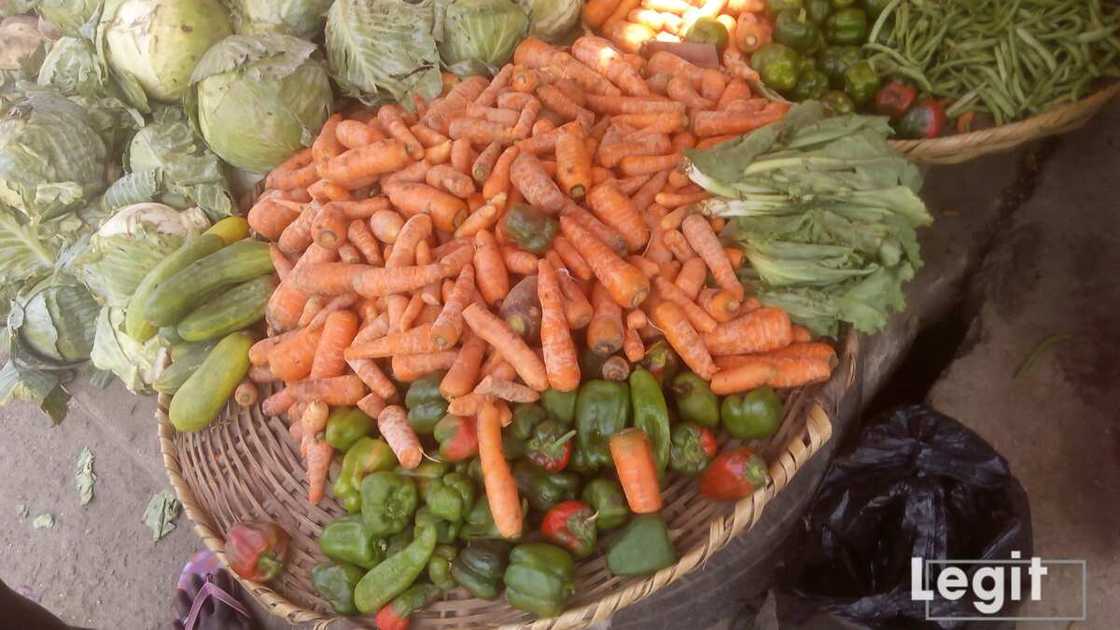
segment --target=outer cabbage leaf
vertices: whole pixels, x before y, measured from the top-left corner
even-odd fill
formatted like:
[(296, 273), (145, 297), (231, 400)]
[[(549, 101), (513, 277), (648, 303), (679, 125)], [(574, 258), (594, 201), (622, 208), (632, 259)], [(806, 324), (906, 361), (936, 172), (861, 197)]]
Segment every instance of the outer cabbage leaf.
[(322, 31), (326, 14), (333, 0), (227, 0), (234, 22), (235, 32), (250, 34), (266, 32), (281, 32), (312, 40)]
[(74, 37), (63, 37), (56, 42), (47, 54), (39, 71), (38, 84), (45, 87), (52, 87), (64, 94), (76, 94), (96, 98), (105, 92), (109, 84), (109, 75), (108, 70), (89, 41)]
[(161, 348), (158, 337), (154, 337), (143, 343), (136, 341), (124, 332), (125, 313), (123, 309), (103, 307), (97, 317), (96, 332), (93, 348), (90, 358), (95, 367), (113, 372), (129, 390), (135, 393), (147, 393), (154, 378)]
[(75, 36), (81, 35), (92, 40), (92, 34), (96, 27), (96, 22), (104, 0), (38, 0), (38, 11), (42, 17), (56, 26), (66, 35)]
[(530, 20), (525, 12), (511, 0), (438, 0), (437, 5), (436, 38), (443, 63), (453, 72), (463, 76), (482, 73), (493, 74), (512, 57), (514, 49), (527, 33)]
[(529, 35), (554, 43), (563, 41), (572, 33), (579, 23), (582, 9), (584, 4), (583, 0), (517, 0), (528, 15), (530, 23), (529, 28)]
[(368, 104), (376, 104), (387, 98), (397, 101), (411, 110), (413, 95), (430, 101), (441, 93), (442, 82), (439, 70), (440, 58), (432, 33), (434, 22), (434, 0), (424, 0), (414, 3), (397, 0), (336, 0), (328, 13), (325, 35), (326, 50), (332, 76), (346, 95), (359, 99)]

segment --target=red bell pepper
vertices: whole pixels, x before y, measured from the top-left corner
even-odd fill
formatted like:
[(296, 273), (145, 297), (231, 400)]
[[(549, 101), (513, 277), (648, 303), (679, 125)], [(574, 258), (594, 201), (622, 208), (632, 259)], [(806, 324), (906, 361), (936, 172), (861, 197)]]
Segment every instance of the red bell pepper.
[(461, 462), (475, 457), (478, 453), (477, 426), (475, 418), (447, 415), (436, 424), (433, 431), (433, 436), (439, 444), (440, 457), (447, 462)]
[(725, 451), (716, 457), (700, 477), (699, 484), (700, 493), (706, 497), (719, 501), (733, 501), (746, 497), (757, 489), (765, 486), (770, 481), (766, 463), (762, 458), (745, 446)]
[(875, 108), (878, 113), (897, 119), (904, 115), (913, 105), (917, 98), (917, 89), (901, 81), (892, 81), (880, 89), (875, 98)]
[(942, 103), (932, 99), (927, 99), (912, 107), (898, 122), (896, 128), (900, 137), (915, 139), (935, 138), (941, 136), (948, 122), (947, 114)]
[(264, 583), (273, 579), (283, 571), (288, 556), (289, 534), (273, 522), (245, 521), (234, 524), (227, 536), (225, 551), (230, 568), (240, 576), (251, 581)]
[(553, 420), (546, 420), (537, 425), (531, 438), (527, 444), (527, 458), (532, 462), (552, 473), (563, 471), (569, 464), (573, 451), (572, 440), (577, 432), (573, 430), (565, 432), (565, 426)]
[(588, 504), (577, 500), (569, 500), (554, 505), (546, 514), (542, 522), (541, 531), (546, 539), (570, 551), (577, 557), (581, 558), (589, 556), (595, 548), (597, 537), (597, 531), (594, 512)]

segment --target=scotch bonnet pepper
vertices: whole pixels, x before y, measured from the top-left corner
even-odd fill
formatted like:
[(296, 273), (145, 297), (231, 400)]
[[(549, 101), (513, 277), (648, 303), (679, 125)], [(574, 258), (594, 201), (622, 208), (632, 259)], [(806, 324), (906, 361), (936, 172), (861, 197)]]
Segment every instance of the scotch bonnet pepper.
[(393, 472), (384, 471), (374, 473), (364, 478), (361, 485), (362, 507), (362, 517), (367, 527), (375, 536), (382, 537), (400, 533), (409, 525), (418, 503), (418, 495), (415, 483), (411, 479)]
[(278, 576), (284, 569), (288, 555), (289, 535), (275, 523), (256, 521), (243, 521), (234, 525), (227, 534), (225, 552), (230, 568), (241, 577), (251, 581), (265, 583)]
[(553, 617), (562, 612), (568, 599), (574, 592), (573, 574), (574, 566), (572, 558), (564, 549), (545, 543), (531, 543), (516, 546), (510, 554), (509, 564), (504, 573), (504, 581), (506, 585), (506, 599), (514, 608), (535, 614), (539, 617)]
[(369, 437), (361, 437), (347, 450), (342, 462), (340, 472), (332, 488), (333, 495), (349, 513), (357, 513), (361, 511), (361, 483), (366, 476), (374, 472), (390, 470), (396, 466), (397, 460), (389, 445), (382, 440)]

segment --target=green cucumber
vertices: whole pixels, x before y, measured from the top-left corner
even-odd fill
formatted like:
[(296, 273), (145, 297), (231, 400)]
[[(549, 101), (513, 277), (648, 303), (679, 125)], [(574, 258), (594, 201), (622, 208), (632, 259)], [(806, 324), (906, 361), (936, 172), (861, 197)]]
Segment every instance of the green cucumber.
[(212, 291), (247, 281), (273, 271), (268, 245), (260, 241), (242, 240), (229, 245), (190, 264), (159, 284), (145, 301), (145, 315), (148, 321), (158, 326), (176, 324), (194, 308), (205, 301)]
[(179, 344), (172, 347), (171, 352), (173, 362), (161, 372), (159, 376), (152, 384), (153, 389), (162, 394), (173, 395), (197, 369), (204, 361), (217, 342), (209, 341), (200, 343), (186, 344)]
[(251, 335), (242, 331), (229, 334), (217, 344), (202, 363), (178, 390), (172, 399), (168, 412), (171, 423), (180, 432), (198, 431), (208, 426), (219, 414), (238, 385), (247, 375), (249, 368), (248, 351), (254, 341)]
[(156, 334), (158, 328), (148, 321), (146, 313), (146, 302), (158, 285), (192, 263), (223, 248), (226, 243), (215, 234), (203, 234), (188, 239), (174, 252), (160, 262), (147, 273), (132, 295), (126, 309), (125, 322), (125, 332), (132, 338), (142, 342), (146, 341)]
[(178, 323), (177, 330), (180, 337), (186, 341), (201, 341), (218, 338), (230, 333), (247, 327), (261, 320), (264, 316), (266, 306), (275, 286), (272, 275), (264, 275), (236, 286), (209, 300), (194, 310)]

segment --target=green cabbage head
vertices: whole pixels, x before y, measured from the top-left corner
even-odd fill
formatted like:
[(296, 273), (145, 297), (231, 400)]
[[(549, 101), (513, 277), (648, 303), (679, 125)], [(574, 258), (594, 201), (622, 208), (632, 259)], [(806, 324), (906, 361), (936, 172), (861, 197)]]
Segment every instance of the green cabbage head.
[(322, 31), (326, 14), (333, 0), (228, 0), (234, 20), (235, 30), (239, 33), (281, 32), (312, 40)]
[(19, 355), (21, 351), (31, 351), (20, 358), (29, 368), (46, 370), (70, 367), (89, 358), (94, 342), (94, 322), (99, 307), (86, 288), (66, 274), (59, 274), (44, 279), (29, 290), (14, 303), (8, 319), (8, 326), (14, 341), (22, 347), (14, 353)]
[(510, 0), (445, 0), (437, 5), (437, 26), (436, 37), (443, 62), (452, 72), (461, 75), (485, 73), (493, 74), (512, 57), (515, 48), (526, 35), (530, 19), (519, 6)]
[(59, 28), (65, 34), (75, 36), (81, 34), (82, 28), (93, 20), (104, 0), (39, 0), (37, 7), (38, 11), (42, 17)]
[(38, 82), (39, 86), (51, 86), (63, 94), (78, 95), (95, 98), (103, 94), (108, 84), (108, 71), (93, 46), (88, 40), (76, 37), (64, 36), (55, 43), (47, 54), (39, 71)]
[(204, 139), (218, 156), (236, 167), (259, 173), (267, 172), (302, 147), (310, 146), (319, 130), (330, 114), (333, 103), (333, 95), (326, 67), (315, 54), (317, 47), (308, 41), (277, 32), (257, 35), (232, 35), (216, 45), (205, 55), (192, 76), (194, 112)]
[(584, 2), (580, 0), (518, 0), (519, 4), (530, 17), (529, 35), (554, 43), (564, 41), (572, 32), (579, 23)]

